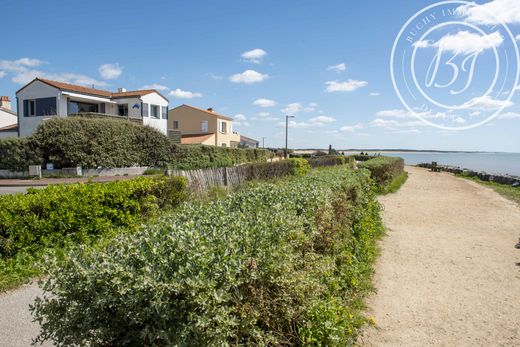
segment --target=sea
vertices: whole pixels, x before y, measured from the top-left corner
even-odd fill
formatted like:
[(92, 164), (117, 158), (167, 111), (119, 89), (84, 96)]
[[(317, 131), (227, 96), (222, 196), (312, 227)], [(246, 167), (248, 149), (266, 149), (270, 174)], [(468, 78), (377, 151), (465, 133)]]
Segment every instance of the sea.
[[(430, 163), (434, 161), (441, 165), (451, 165), (476, 171), (483, 171), (496, 174), (507, 174), (516, 176), (520, 176), (520, 153), (503, 153), (481, 152), (406, 152), (393, 151), (389, 152), (374, 152), (377, 153), (381, 153), (381, 155), (402, 157), (407, 165), (413, 165), (421, 163)], [(367, 152), (373, 154), (372, 150)], [(350, 152), (353, 153), (360, 153), (358, 152)]]

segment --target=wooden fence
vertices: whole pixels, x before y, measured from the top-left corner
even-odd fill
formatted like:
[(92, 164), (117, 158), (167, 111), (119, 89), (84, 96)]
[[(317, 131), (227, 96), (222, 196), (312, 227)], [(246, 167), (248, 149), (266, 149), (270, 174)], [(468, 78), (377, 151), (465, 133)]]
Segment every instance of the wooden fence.
[(241, 165), (241, 166), (218, 168), (212, 168), (193, 170), (171, 170), (169, 175), (176, 176), (182, 176), (187, 178), (188, 186), (193, 189), (198, 191), (202, 191), (215, 186), (226, 186), (235, 187), (246, 181), (251, 175), (251, 166), (247, 165)]

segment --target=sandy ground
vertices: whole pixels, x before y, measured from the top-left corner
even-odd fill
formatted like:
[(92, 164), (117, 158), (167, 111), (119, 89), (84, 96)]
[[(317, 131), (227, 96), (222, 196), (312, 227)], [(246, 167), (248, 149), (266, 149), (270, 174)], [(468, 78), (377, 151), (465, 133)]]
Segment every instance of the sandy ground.
[(377, 292), (369, 301), (369, 314), (375, 318), (376, 328), (368, 328), (358, 340), (362, 346), (520, 346), (520, 250), (514, 248), (520, 237), (520, 208), (488, 188), (445, 173), (432, 173), (422, 169), (409, 167), (409, 180), (397, 193), (382, 197), (381, 201), (385, 207), (384, 220), (389, 233), (382, 242), (382, 253), (376, 268), (375, 285)]

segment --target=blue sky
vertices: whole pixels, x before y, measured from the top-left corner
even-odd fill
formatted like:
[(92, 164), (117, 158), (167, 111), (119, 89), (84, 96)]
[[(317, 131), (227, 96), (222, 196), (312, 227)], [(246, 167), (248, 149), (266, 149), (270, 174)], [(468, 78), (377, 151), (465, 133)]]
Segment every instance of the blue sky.
[[(0, 59), (0, 94), (14, 97), (16, 90), (35, 75), (112, 90), (122, 87), (133, 89), (156, 85), (170, 100), (170, 108), (185, 103), (205, 108), (212, 107), (219, 112), (236, 118), (235, 130), (258, 139), (266, 136), (266, 146), (282, 146), (284, 141), (283, 117), (287, 112), (295, 115), (290, 134), (290, 146), (301, 148), (324, 148), (331, 144), (336, 148), (402, 148), (520, 152), (520, 90), (507, 108), (507, 116), (477, 128), (463, 131), (446, 131), (412, 121), (394, 90), (390, 76), (390, 55), (395, 38), (406, 21), (418, 11), (434, 2), (401, 0), (355, 1), (147, 1), (41, 1), (3, 0), (1, 27), (4, 41)], [(515, 36), (520, 34), (520, 10), (513, 0), (493, 0), (489, 6), (496, 11), (508, 10), (506, 21)]]

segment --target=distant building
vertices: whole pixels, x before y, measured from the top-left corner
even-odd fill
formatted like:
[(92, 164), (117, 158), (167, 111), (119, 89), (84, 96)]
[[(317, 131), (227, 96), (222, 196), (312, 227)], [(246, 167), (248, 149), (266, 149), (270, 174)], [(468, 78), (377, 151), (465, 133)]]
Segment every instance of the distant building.
[(259, 146), (259, 141), (256, 140), (242, 135), (240, 135), (240, 141), (239, 146), (245, 148), (258, 148)]
[(229, 117), (214, 112), (212, 108), (202, 109), (188, 105), (182, 105), (169, 110), (168, 123), (168, 130), (169, 134), (173, 139), (180, 131), (181, 141), (182, 144), (200, 144), (224, 147), (238, 147), (240, 140), (240, 135), (233, 131), (233, 119)]
[(0, 96), (0, 138), (9, 137), (14, 137), (18, 136), (17, 113), (12, 110), (11, 102), (8, 96)]
[(123, 88), (114, 92), (76, 85), (40, 78), (36, 78), (17, 91), (19, 135), (24, 136), (31, 135), (41, 122), (52, 117), (64, 117), (75, 114), (91, 114), (126, 119), (156, 128), (163, 133), (167, 135), (168, 99), (153, 89), (129, 91)]

